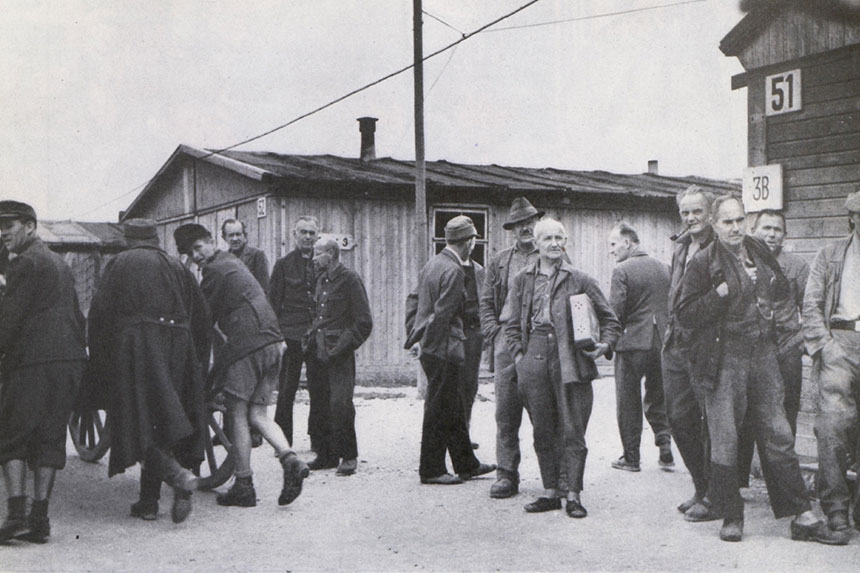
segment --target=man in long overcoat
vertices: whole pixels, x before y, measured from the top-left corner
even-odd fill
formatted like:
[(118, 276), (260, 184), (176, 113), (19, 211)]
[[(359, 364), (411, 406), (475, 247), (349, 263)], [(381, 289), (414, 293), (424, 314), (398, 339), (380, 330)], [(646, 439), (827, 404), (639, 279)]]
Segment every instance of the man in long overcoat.
[[(534, 429), (534, 445), (546, 494), (525, 506), (526, 511), (532, 513), (561, 509), (561, 498), (566, 496), (566, 514), (573, 518), (585, 518), (588, 512), (580, 502), (587, 451), (585, 436), (593, 404), (592, 381), (599, 376), (595, 360), (605, 354), (609, 359), (622, 327), (594, 278), (576, 269), (564, 259), (564, 249), (567, 242), (567, 231), (559, 221), (548, 218), (535, 224), (536, 241), (540, 254), (539, 259), (514, 277), (503, 312), (506, 318), (504, 335), (517, 372), (518, 386)], [(599, 326), (599, 335), (592, 348), (577, 348), (574, 341), (570, 296), (586, 294), (594, 310)], [(567, 480), (567, 493), (560, 490), (561, 465)]]
[[(423, 419), (419, 475), (422, 484), (452, 485), (495, 470), (495, 465), (481, 463), (473, 453), (460, 390), (460, 370), (465, 358), (463, 323), (465, 292), (463, 266), (473, 250), (477, 233), (472, 220), (465, 216), (456, 216), (445, 225), (446, 247), (423, 267), (419, 275), (416, 290), (407, 297), (406, 314), (407, 349), (420, 342), (420, 362), (428, 380)], [(446, 452), (450, 454), (456, 476), (448, 473), (445, 460)]]
[(172, 517), (175, 522), (184, 521), (191, 509), (191, 494), (197, 483), (189, 469), (196, 469), (203, 459), (206, 422), (204, 407), (203, 367), (208, 364), (210, 344), (209, 314), (194, 276), (179, 260), (169, 256), (160, 248), (155, 222), (143, 219), (131, 219), (124, 223), (124, 234), (128, 249), (109, 261), (92, 302), (88, 318), (91, 372), (83, 403), (107, 409), (111, 435), (109, 475), (113, 476), (138, 462), (142, 462), (140, 500), (131, 507), (132, 515), (148, 520), (156, 519), (162, 481), (174, 488)]
[[(30, 205), (13, 201), (0, 201), (0, 231), (4, 247), (16, 255), (7, 268), (7, 290), (0, 300), (0, 392), (0, 456), (8, 499), (9, 512), (0, 529), (0, 541), (5, 541), (29, 529), (26, 539), (42, 543), (50, 534), (48, 505), (56, 471), (65, 465), (66, 426), (86, 360), (83, 317), (80, 311), (71, 270), (61, 257), (51, 251), (36, 235), (37, 221), (35, 212)], [(33, 503), (28, 520), (25, 513), (27, 465), (33, 473)]]

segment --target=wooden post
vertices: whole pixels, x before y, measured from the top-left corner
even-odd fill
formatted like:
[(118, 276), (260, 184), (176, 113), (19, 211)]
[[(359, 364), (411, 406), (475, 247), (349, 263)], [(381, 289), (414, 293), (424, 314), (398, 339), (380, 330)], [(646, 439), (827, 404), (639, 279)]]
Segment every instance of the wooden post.
[(415, 254), (419, 270), (428, 259), (428, 252), (429, 246), (427, 232), (426, 176), (425, 165), (424, 130), (423, 62), (422, 0), (413, 0), (414, 62), (414, 99), (415, 133), (415, 232), (418, 239), (419, 252)]

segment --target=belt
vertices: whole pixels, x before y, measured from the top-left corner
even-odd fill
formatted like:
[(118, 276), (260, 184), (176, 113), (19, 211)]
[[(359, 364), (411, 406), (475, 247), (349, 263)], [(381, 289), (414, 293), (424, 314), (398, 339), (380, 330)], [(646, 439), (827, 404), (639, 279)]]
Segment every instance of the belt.
[(830, 324), (830, 329), (840, 330), (844, 330), (860, 332), (860, 321), (855, 321), (833, 320)]

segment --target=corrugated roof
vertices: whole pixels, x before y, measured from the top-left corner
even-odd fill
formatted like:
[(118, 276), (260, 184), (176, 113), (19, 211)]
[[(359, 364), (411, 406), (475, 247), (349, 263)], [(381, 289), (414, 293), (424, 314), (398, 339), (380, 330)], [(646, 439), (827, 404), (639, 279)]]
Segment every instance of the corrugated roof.
[(113, 223), (99, 223), (68, 221), (39, 221), (37, 229), (38, 236), (46, 243), (53, 246), (69, 246), (97, 248), (122, 248), (125, 244), (120, 225)]

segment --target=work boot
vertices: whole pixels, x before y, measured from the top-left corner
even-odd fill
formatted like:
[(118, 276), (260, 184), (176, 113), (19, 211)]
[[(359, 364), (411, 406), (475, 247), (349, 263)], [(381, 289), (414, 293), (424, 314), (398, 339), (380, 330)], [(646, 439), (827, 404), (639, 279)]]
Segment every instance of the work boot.
[(282, 491), (278, 500), (278, 505), (287, 505), (293, 502), (301, 493), (303, 480), (309, 476), (310, 470), (308, 464), (300, 460), (293, 451), (289, 451), (279, 457), (283, 470), (283, 484)]
[(337, 467), (339, 463), (339, 458), (328, 454), (318, 453), (314, 460), (313, 460), (307, 464), (308, 468), (314, 471), (326, 469), (332, 469)]
[(490, 487), (490, 497), (496, 499), (502, 499), (512, 497), (518, 493), (518, 484), (513, 480), (507, 477), (501, 477)]
[(137, 502), (131, 505), (130, 515), (147, 521), (156, 520), (159, 509), (158, 499), (148, 499), (141, 497)]
[(659, 457), (659, 466), (663, 469), (667, 471), (675, 466), (674, 459), (670, 443), (660, 444), (659, 449), (660, 452)]
[(180, 523), (184, 521), (192, 511), (192, 492), (175, 489), (174, 494), (173, 503), (171, 511), (171, 518), (174, 523)]
[(6, 518), (0, 527), (0, 542), (11, 539), (20, 533), (26, 531), (28, 526), (26, 512), (26, 496), (15, 496), (7, 498), (8, 513)]
[(623, 455), (610, 463), (612, 468), (630, 472), (641, 472), (640, 464), (637, 462), (631, 461), (626, 458), (627, 457)]
[(348, 459), (344, 458), (338, 466), (336, 473), (337, 476), (348, 476), (352, 475), (356, 472), (357, 468), (357, 459), (355, 458)]
[(252, 507), (256, 506), (256, 493), (253, 485), (252, 476), (246, 477), (237, 477), (233, 485), (226, 493), (220, 494), (216, 497), (216, 501), (219, 505), (226, 506)]
[(50, 534), (50, 524), (48, 516), (48, 500), (39, 500), (33, 502), (30, 514), (28, 518), (28, 531), (18, 536), (18, 538), (32, 543), (41, 544), (46, 543)]
[(742, 519), (733, 519), (725, 518), (719, 534), (721, 540), (729, 542), (737, 542), (742, 541), (744, 520)]

